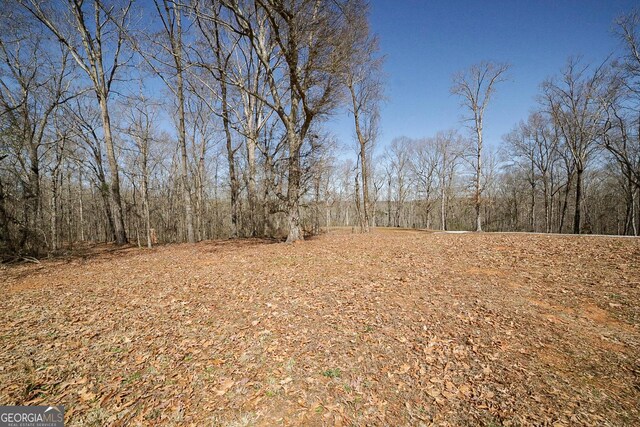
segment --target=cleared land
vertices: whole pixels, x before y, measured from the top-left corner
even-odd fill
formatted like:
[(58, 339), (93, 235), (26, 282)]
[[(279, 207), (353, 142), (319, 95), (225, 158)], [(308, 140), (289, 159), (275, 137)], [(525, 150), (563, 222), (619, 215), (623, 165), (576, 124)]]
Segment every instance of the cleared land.
[(0, 269), (0, 404), (66, 404), (68, 425), (466, 425), (640, 425), (640, 239), (504, 234), (448, 234), (380, 231), (367, 235), (335, 233), (292, 245), (255, 241), (221, 242), (165, 246), (150, 250), (132, 249)]

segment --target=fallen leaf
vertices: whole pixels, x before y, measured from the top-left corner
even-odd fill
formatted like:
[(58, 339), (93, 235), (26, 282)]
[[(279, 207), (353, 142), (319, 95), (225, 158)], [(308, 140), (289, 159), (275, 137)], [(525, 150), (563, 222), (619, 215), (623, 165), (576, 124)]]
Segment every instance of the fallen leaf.
[(468, 385), (464, 384), (459, 387), (459, 392), (465, 396), (467, 396), (471, 394), (471, 389)]
[(292, 378), (290, 377), (288, 377), (286, 378), (281, 381), (280, 380), (280, 385), (285, 385), (291, 382), (292, 380)]
[(410, 365), (407, 364), (403, 364), (397, 372), (399, 374), (403, 374), (407, 373), (410, 369)]
[(96, 396), (96, 394), (89, 391), (88, 391), (86, 387), (85, 387), (79, 391), (78, 394), (81, 399), (86, 402), (89, 402), (94, 400)]
[(427, 394), (434, 398), (436, 398), (440, 396), (440, 391), (434, 388), (432, 388), (427, 390)]
[(235, 383), (232, 379), (228, 378), (221, 382), (220, 386), (216, 391), (216, 395), (221, 396), (225, 394)]

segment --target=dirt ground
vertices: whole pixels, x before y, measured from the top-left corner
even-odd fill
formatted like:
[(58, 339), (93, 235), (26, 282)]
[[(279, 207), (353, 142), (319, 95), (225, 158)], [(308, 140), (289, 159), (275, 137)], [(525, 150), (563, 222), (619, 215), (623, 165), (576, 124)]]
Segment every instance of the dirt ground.
[(67, 425), (321, 426), (520, 425), (564, 425), (640, 426), (640, 239), (512, 234), (453, 234), (380, 230), (368, 235), (335, 232), (294, 245), (253, 240), (204, 242), (194, 245), (170, 245), (151, 249), (127, 249), (34, 264), (3, 267), (0, 274), (0, 405), (65, 404)]

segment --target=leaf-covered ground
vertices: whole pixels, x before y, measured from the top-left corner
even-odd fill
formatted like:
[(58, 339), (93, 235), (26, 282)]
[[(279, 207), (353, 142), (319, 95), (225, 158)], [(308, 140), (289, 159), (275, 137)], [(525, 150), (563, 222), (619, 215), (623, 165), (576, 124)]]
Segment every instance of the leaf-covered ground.
[(295, 245), (257, 241), (217, 242), (124, 250), (0, 269), (0, 404), (65, 404), (68, 425), (215, 425), (235, 426), (310, 425), (348, 426), (371, 425), (611, 425), (640, 425), (640, 243), (639, 239), (509, 234), (450, 234), (380, 230), (368, 235), (336, 232)]

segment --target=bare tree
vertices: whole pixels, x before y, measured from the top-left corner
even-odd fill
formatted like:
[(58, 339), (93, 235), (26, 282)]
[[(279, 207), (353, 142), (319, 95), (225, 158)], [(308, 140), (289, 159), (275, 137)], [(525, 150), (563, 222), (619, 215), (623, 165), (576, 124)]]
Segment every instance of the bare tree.
[[(395, 207), (392, 224), (397, 227), (408, 226), (405, 220), (405, 202), (408, 198), (410, 185), (410, 178), (409, 174), (411, 166), (410, 158), (413, 141), (407, 137), (401, 137), (393, 139), (385, 154), (388, 170), (388, 194), (389, 198), (388, 203), (394, 202)], [(388, 217), (391, 218), (391, 212)]]
[[(241, 171), (239, 165), (241, 159), (235, 155), (243, 148), (246, 155), (246, 167), (244, 171), (244, 179), (247, 191), (249, 215), (247, 235), (256, 236), (259, 228), (258, 219), (257, 165), (256, 156), (259, 150), (269, 158), (273, 153), (265, 153), (259, 143), (259, 139), (272, 115), (273, 110), (267, 110), (264, 100), (268, 98), (269, 91), (265, 78), (265, 70), (253, 45), (264, 46), (264, 56), (270, 64), (275, 44), (268, 40), (267, 21), (264, 15), (254, 15), (253, 26), (254, 32), (251, 41), (230, 29), (227, 22), (229, 18), (228, 9), (221, 8), (221, 4), (210, 4), (206, 2), (193, 2), (197, 25), (201, 35), (201, 45), (205, 48), (194, 51), (194, 55), (198, 57), (197, 65), (205, 71), (201, 81), (215, 102), (207, 101), (212, 113), (222, 118), (225, 135), (231, 195), (232, 227), (232, 235), (238, 236), (241, 199)], [(234, 143), (232, 135), (238, 134), (244, 143)]]
[[(243, 40), (239, 40), (235, 47), (240, 54), (236, 54), (229, 71), (227, 74), (235, 87), (239, 89), (240, 105), (235, 110), (235, 129), (244, 139), (244, 148), (246, 155), (245, 181), (249, 213), (249, 235), (256, 236), (259, 228), (258, 217), (257, 170), (257, 155), (261, 154), (267, 158), (271, 155), (265, 152), (265, 146), (259, 143), (260, 136), (264, 134), (269, 122), (273, 116), (273, 110), (268, 109), (262, 99), (268, 96), (268, 87), (264, 78), (265, 70), (251, 45)], [(258, 44), (265, 46), (270, 45), (265, 41), (266, 31), (259, 31), (258, 38), (263, 40)], [(264, 29), (266, 25), (264, 21), (258, 23), (258, 28)], [(270, 183), (263, 182), (267, 187)], [(276, 145), (276, 151), (280, 148)]]
[(131, 0), (118, 5), (106, 5), (100, 0), (94, 0), (87, 3), (69, 0), (63, 10), (36, 0), (17, 0), (34, 16), (66, 47), (80, 68), (84, 71), (91, 81), (101, 112), (102, 126), (110, 171), (110, 195), (117, 244), (123, 244), (127, 242), (120, 191), (119, 169), (112, 132), (109, 104), (109, 98), (119, 70), (123, 64), (122, 57)]
[(154, 0), (156, 15), (160, 21), (162, 30), (154, 36), (148, 34), (150, 45), (154, 47), (149, 53), (144, 46), (138, 46), (138, 50), (157, 76), (162, 80), (173, 95), (177, 104), (177, 129), (178, 145), (180, 152), (180, 166), (181, 188), (187, 240), (190, 244), (195, 242), (194, 222), (188, 168), (188, 157), (185, 116), (185, 76), (187, 64), (183, 42), (183, 14), (182, 7), (172, 0)]
[(637, 127), (640, 116), (630, 105), (628, 96), (634, 93), (625, 86), (614, 82), (613, 94), (606, 102), (605, 120), (603, 132), (602, 143), (617, 165), (624, 180), (624, 188), (627, 198), (627, 206), (625, 224), (625, 234), (629, 234), (633, 229), (633, 234), (637, 235), (638, 231), (636, 225), (636, 199), (640, 191), (640, 132)]
[(41, 55), (42, 46), (48, 43), (38, 28), (32, 28), (33, 23), (17, 11), (8, 11), (0, 17), (3, 30), (0, 34), (0, 115), (3, 130), (12, 136), (4, 146), (14, 163), (21, 167), (20, 180), (24, 182), (24, 210), (21, 222), (20, 245), (33, 254), (37, 254), (46, 249), (42, 240), (42, 196), (41, 191), (42, 169), (41, 159), (47, 146), (54, 143), (55, 137), (52, 133), (51, 126), (57, 112), (60, 107), (75, 97), (78, 93), (71, 87), (69, 51), (54, 43), (50, 48), (50, 55), (46, 56)]
[(460, 160), (466, 150), (466, 143), (458, 133), (454, 130), (450, 130), (443, 132), (438, 132), (435, 137), (434, 141), (437, 159), (434, 172), (437, 178), (440, 195), (440, 220), (441, 230), (447, 230), (448, 208), (448, 200), (452, 191), (453, 180), (460, 163)]
[(410, 167), (413, 174), (416, 185), (416, 194), (424, 205), (425, 224), (426, 228), (431, 228), (431, 212), (434, 206), (435, 201), (433, 197), (437, 186), (436, 172), (438, 165), (442, 160), (440, 157), (441, 153), (438, 149), (435, 138), (422, 138), (413, 142), (410, 152)]
[(581, 231), (581, 212), (583, 197), (583, 174), (588, 161), (593, 153), (598, 147), (596, 140), (601, 134), (602, 119), (605, 104), (601, 101), (609, 95), (604, 93), (608, 70), (605, 62), (590, 72), (590, 65), (582, 65), (579, 59), (570, 59), (559, 81), (551, 79), (543, 82), (544, 101), (572, 157), (576, 173), (575, 204), (573, 232), (579, 235)]
[[(343, 75), (353, 53), (353, 48), (347, 36), (350, 30), (342, 2), (322, 2), (306, 0), (291, 3), (278, 0), (257, 0), (253, 7), (244, 7), (237, 2), (223, 2), (233, 15), (238, 26), (235, 31), (249, 39), (264, 70), (269, 89), (269, 99), (262, 99), (278, 116), (285, 130), (288, 155), (287, 193), (284, 199), (287, 214), (288, 230), (287, 242), (292, 242), (303, 239), (300, 214), (300, 204), (302, 173), (301, 166), (301, 150), (314, 121), (332, 111), (341, 100), (339, 76)], [(274, 62), (271, 56), (272, 49), (266, 47), (258, 35), (259, 22), (266, 22), (266, 30), (281, 60)]]
[(62, 167), (64, 159), (64, 153), (68, 140), (67, 128), (58, 121), (55, 125), (56, 138), (52, 152), (53, 160), (50, 167), (51, 179), (51, 192), (50, 207), (51, 211), (50, 220), (50, 246), (52, 251), (59, 249), (59, 231), (60, 215), (59, 211), (61, 198), (60, 191), (62, 175)]
[(362, 231), (368, 232), (371, 224), (370, 212), (371, 208), (369, 182), (370, 177), (369, 162), (373, 145), (377, 136), (379, 116), (379, 105), (383, 95), (382, 82), (380, 78), (381, 73), (382, 59), (376, 56), (378, 49), (378, 43), (376, 38), (371, 36), (366, 18), (366, 11), (359, 10), (351, 14), (353, 43), (357, 48), (346, 74), (345, 79), (350, 96), (350, 111), (353, 115), (356, 137), (359, 148), (358, 158), (360, 163), (360, 175), (362, 183), (362, 220), (360, 225)]
[(559, 159), (557, 148), (558, 140), (550, 126), (548, 117), (539, 112), (533, 112), (526, 122), (522, 122), (504, 137), (507, 151), (514, 162), (525, 174), (530, 188), (530, 196), (529, 227), (531, 231), (536, 231), (536, 218), (538, 185), (542, 183), (542, 192), (544, 219), (544, 229), (546, 233), (551, 231), (552, 198), (554, 194), (553, 166)]
[(197, 233), (197, 239), (202, 240), (207, 239), (208, 233), (206, 225), (206, 217), (208, 209), (206, 190), (208, 178), (207, 173), (210, 164), (208, 156), (214, 139), (217, 135), (216, 131), (217, 121), (212, 120), (209, 103), (202, 99), (206, 96), (207, 92), (201, 85), (198, 85), (196, 79), (189, 80), (189, 91), (191, 95), (188, 98), (188, 107), (190, 118), (189, 122), (191, 123), (192, 157), (197, 160), (193, 168), (192, 174), (195, 190), (195, 217)]
[(132, 99), (127, 111), (128, 120), (126, 133), (130, 135), (137, 150), (137, 163), (139, 168), (142, 197), (142, 210), (145, 227), (146, 243), (148, 248), (152, 247), (153, 241), (150, 211), (149, 190), (150, 168), (150, 146), (152, 142), (154, 130), (154, 124), (157, 120), (158, 116), (157, 112), (158, 106), (154, 104), (141, 93), (138, 97)]
[(471, 122), (471, 127), (474, 133), (475, 141), (475, 177), (474, 182), (475, 190), (474, 201), (476, 216), (476, 231), (482, 231), (482, 218), (481, 214), (482, 188), (481, 180), (482, 176), (482, 161), (484, 114), (487, 106), (495, 90), (495, 85), (506, 80), (506, 74), (509, 68), (508, 64), (483, 61), (470, 67), (469, 69), (454, 75), (451, 93), (460, 96), (462, 104), (468, 111), (469, 115), (466, 120)]
[(232, 238), (238, 238), (239, 218), (240, 214), (239, 210), (240, 184), (236, 170), (236, 163), (235, 156), (240, 147), (234, 147), (231, 131), (230, 100), (228, 78), (230, 57), (231, 59), (232, 50), (223, 51), (223, 44), (221, 40), (221, 33), (217, 19), (213, 21), (214, 29), (214, 51), (220, 91), (220, 98), (222, 113), (223, 127), (225, 136), (230, 186)]
[(606, 104), (606, 118), (604, 127), (603, 142), (605, 147), (618, 165), (623, 176), (627, 203), (624, 233), (638, 235), (637, 216), (637, 200), (640, 195), (640, 129), (638, 125), (640, 121), (640, 59), (640, 15), (637, 10), (620, 17), (615, 22), (618, 34), (625, 44), (626, 53), (619, 62), (615, 63), (615, 71), (609, 83), (609, 97), (602, 99)]
[(105, 232), (107, 240), (115, 240), (115, 224), (110, 196), (109, 184), (103, 161), (104, 153), (103, 147), (104, 139), (100, 137), (99, 132), (102, 122), (99, 107), (87, 96), (76, 97), (70, 104), (64, 106), (62, 112), (71, 131), (78, 143), (79, 150), (76, 150), (78, 155), (77, 161), (84, 163), (92, 173), (88, 177), (93, 183), (100, 196), (102, 208), (106, 222)]
[(628, 87), (635, 95), (636, 97), (640, 96), (640, 11), (637, 9), (627, 14), (621, 16), (615, 20), (616, 30), (619, 37), (624, 43), (626, 48), (626, 52), (618, 66), (624, 71), (625, 83)]

